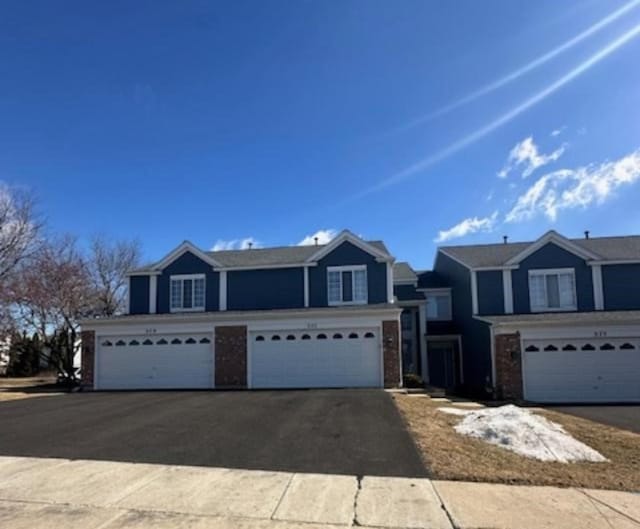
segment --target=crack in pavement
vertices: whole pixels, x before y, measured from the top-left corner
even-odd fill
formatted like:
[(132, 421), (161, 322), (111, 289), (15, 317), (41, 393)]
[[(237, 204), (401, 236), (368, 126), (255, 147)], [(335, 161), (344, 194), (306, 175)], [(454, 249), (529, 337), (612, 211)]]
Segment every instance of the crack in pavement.
[(363, 475), (358, 475), (354, 477), (356, 477), (357, 485), (356, 492), (354, 496), (353, 509), (353, 518), (351, 524), (352, 527), (359, 527), (360, 524), (357, 518), (357, 507), (359, 495), (362, 488), (362, 483)]

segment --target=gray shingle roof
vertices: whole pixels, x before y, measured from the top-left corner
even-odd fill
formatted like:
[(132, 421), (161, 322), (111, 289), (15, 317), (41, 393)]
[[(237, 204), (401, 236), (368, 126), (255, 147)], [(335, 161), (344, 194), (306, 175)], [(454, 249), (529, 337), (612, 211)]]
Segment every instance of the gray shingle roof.
[[(481, 245), (449, 246), (442, 247), (443, 252), (449, 255), (473, 268), (497, 266), (501, 266), (535, 242), (535, 241), (528, 242), (502, 243)], [(640, 236), (621, 236), (617, 237), (606, 237), (569, 239), (575, 244), (599, 256), (604, 260), (640, 260)]]
[[(290, 246), (236, 250), (210, 251), (204, 252), (224, 267), (254, 267), (295, 264), (303, 262), (317, 252), (326, 245), (312, 245), (308, 246)], [(388, 250), (382, 241), (367, 241), (368, 244), (388, 255)], [(154, 269), (156, 263), (137, 269), (131, 273), (141, 273), (148, 272)]]
[(394, 282), (400, 282), (417, 281), (417, 275), (411, 267), (408, 262), (396, 262), (393, 267), (393, 276)]

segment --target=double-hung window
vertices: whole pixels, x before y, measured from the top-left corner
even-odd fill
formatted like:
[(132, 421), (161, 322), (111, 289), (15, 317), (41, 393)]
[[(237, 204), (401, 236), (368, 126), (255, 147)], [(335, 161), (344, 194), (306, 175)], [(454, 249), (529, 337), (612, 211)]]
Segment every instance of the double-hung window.
[(205, 274), (196, 274), (194, 275), (173, 275), (170, 279), (170, 308), (171, 312), (203, 311), (205, 308)]
[(529, 284), (530, 306), (532, 312), (555, 311), (569, 311), (577, 309), (575, 278), (574, 270), (570, 268), (568, 269), (544, 270), (529, 270)]
[(368, 299), (367, 272), (366, 264), (357, 266), (351, 266), (329, 267), (327, 270), (327, 281), (328, 305), (358, 304), (366, 304)]

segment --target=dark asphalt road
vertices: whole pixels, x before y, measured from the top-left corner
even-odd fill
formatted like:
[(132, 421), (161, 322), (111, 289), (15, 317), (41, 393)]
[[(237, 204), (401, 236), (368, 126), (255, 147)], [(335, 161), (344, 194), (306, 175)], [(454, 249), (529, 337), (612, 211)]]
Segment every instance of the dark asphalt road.
[(0, 455), (72, 458), (287, 471), (344, 474), (419, 477), (428, 475), (409, 434), (389, 395), (381, 390), (312, 390), (306, 391), (222, 392), (150, 392), (84, 393), (0, 402)]
[(549, 408), (556, 411), (572, 415), (615, 427), (640, 433), (640, 405), (556, 405)]

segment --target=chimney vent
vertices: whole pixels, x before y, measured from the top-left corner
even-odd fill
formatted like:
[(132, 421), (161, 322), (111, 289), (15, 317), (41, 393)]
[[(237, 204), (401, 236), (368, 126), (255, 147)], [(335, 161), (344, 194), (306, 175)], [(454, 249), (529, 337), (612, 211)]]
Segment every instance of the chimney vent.
[(585, 230), (587, 231), (584, 231), (585, 239), (589, 239), (590, 235), (590, 231), (589, 230)]
[(508, 236), (504, 235), (506, 236), (503, 236), (503, 243), (506, 244), (508, 243)]
[(319, 240), (317, 236), (315, 237), (314, 238), (315, 246), (319, 245), (318, 244), (318, 240)]

